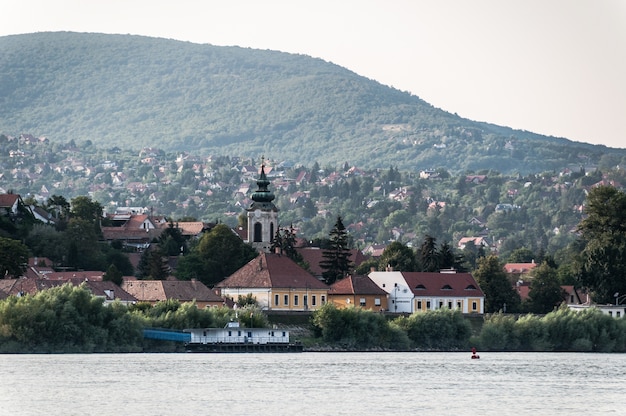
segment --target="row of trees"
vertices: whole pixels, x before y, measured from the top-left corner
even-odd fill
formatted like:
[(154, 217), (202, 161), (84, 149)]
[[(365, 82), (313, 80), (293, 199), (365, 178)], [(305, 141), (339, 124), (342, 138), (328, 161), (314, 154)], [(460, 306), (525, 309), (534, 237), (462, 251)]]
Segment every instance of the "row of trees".
[[(581, 312), (560, 309), (543, 316), (529, 314), (518, 318), (511, 315), (496, 314), (487, 316), (481, 327), (476, 329), (459, 312), (445, 309), (387, 320), (383, 314), (358, 308), (338, 309), (331, 303), (314, 312), (311, 321), (313, 338), (303, 340), (309, 348), (361, 350), (468, 350), (473, 346), (485, 351), (579, 351), (626, 352), (626, 320), (612, 318), (594, 309)], [(139, 304), (128, 307), (116, 302), (106, 307), (102, 300), (92, 296), (86, 288), (66, 285), (31, 295), (0, 300), (0, 353), (31, 352), (43, 353), (58, 352), (132, 352), (182, 348), (182, 345), (144, 340), (142, 330), (146, 327), (157, 327), (178, 330), (201, 327), (223, 327), (226, 323), (237, 319), (236, 311), (225, 307), (200, 309), (193, 303), (180, 304), (176, 301), (159, 302), (155, 305)], [(266, 327), (270, 324), (253, 303), (243, 301), (238, 315), (254, 318), (242, 320), (242, 325), (252, 327)]]

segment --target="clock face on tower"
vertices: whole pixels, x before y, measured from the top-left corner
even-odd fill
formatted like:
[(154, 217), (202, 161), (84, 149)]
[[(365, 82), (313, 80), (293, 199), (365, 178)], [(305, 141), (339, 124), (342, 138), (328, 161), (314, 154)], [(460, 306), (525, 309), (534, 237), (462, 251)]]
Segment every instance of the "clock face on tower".
[(261, 215), (261, 211), (257, 209), (258, 210), (255, 210), (254, 214), (256, 218), (259, 218)]

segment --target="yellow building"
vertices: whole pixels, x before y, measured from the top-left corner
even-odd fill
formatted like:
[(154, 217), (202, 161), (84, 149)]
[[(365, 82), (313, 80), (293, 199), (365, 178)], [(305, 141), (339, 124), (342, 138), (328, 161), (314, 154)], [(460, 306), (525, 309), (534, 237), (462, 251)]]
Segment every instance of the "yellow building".
[(254, 297), (261, 308), (265, 310), (292, 311), (305, 311), (318, 309), (328, 301), (328, 295), (329, 287), (312, 275), (286, 256), (277, 254), (261, 252), (258, 256), (217, 285), (223, 297), (229, 297), (236, 301), (239, 296), (246, 296), (250, 294)]
[(329, 302), (340, 308), (354, 306), (372, 310), (383, 311), (387, 310), (388, 303), (387, 300), (387, 292), (379, 287), (367, 276), (349, 276), (334, 283), (330, 288), (328, 295)]

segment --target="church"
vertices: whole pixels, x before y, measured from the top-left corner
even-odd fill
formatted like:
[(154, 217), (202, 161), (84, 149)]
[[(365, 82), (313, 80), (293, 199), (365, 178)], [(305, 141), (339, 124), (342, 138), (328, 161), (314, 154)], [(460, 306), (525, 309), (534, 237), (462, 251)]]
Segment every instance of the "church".
[(248, 225), (247, 230), (247, 240), (257, 251), (270, 253), (271, 243), (278, 228), (278, 209), (272, 201), (275, 199), (275, 195), (268, 189), (270, 182), (266, 176), (264, 163), (262, 163), (259, 177), (257, 181), (257, 185), (258, 189), (254, 192), (251, 197), (253, 201), (249, 208), (246, 209)]

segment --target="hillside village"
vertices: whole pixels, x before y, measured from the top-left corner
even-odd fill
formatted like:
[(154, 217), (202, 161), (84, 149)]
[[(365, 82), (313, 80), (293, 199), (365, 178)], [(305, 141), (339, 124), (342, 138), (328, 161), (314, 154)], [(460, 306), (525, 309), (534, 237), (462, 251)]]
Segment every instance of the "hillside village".
[[(32, 293), (65, 282), (89, 282), (90, 290), (107, 301), (140, 302), (154, 303), (170, 299), (186, 302), (194, 300), (203, 306), (234, 305), (239, 296), (252, 295), (263, 309), (279, 311), (310, 311), (328, 302), (344, 307), (354, 305), (387, 312), (410, 313), (446, 307), (480, 315), (485, 312), (484, 295), (470, 273), (454, 270), (437, 273), (387, 270), (375, 270), (362, 276), (352, 275), (330, 286), (322, 283), (320, 266), (323, 250), (309, 245), (306, 238), (299, 237), (298, 251), (308, 266), (306, 270), (292, 260), (269, 249), (275, 232), (287, 222), (278, 220), (278, 212), (291, 220), (291, 229), (299, 233), (313, 218), (331, 218), (331, 200), (341, 198), (321, 196), (321, 189), (347, 188), (348, 196), (357, 179), (371, 184), (367, 202), (360, 201), (368, 210), (386, 204), (408, 211), (412, 201), (417, 214), (421, 204), (427, 221), (451, 209), (451, 198), (438, 198), (424, 185), (419, 195), (423, 200), (416, 203), (418, 186), (403, 184), (401, 173), (391, 168), (386, 172), (367, 172), (347, 164), (340, 170), (295, 168), (288, 163), (277, 164), (263, 160), (262, 168), (235, 158), (216, 165), (212, 159), (180, 154), (170, 161), (159, 149), (141, 149), (133, 165), (122, 157), (121, 149), (113, 149), (110, 158), (102, 160), (93, 155), (89, 157), (72, 143), (61, 150), (66, 156), (54, 162), (38, 162), (27, 168), (25, 162), (30, 158), (51, 156), (48, 139), (22, 135), (18, 138), (4, 136), (9, 151), (3, 160), (3, 178), (16, 186), (21, 182), (37, 188), (40, 192), (29, 192), (26, 201), (19, 194), (3, 192), (0, 207), (9, 218), (25, 208), (41, 223), (55, 224), (54, 214), (46, 204), (52, 194), (49, 189), (73, 189), (75, 185), (86, 186), (91, 198), (107, 196), (101, 223), (102, 241), (121, 243), (136, 268), (141, 257), (168, 227), (175, 227), (186, 240), (198, 239), (221, 221), (236, 217), (237, 223), (231, 227), (243, 242), (257, 246), (260, 255), (211, 289), (198, 280), (152, 280), (126, 276), (119, 287), (103, 279), (104, 271), (57, 271), (65, 267), (54, 260), (31, 258), (24, 277), (4, 280), (0, 292), (4, 296)], [(412, 232), (396, 226), (387, 230), (388, 239), (377, 243), (367, 232), (369, 218), (346, 226), (355, 248), (350, 252), (354, 268), (371, 259), (380, 258), (390, 241), (402, 242), (409, 247), (420, 240)], [(473, 214), (464, 227), (477, 232), (459, 237), (454, 246), (455, 251), (479, 250), (483, 253), (497, 253), (506, 238), (495, 239), (488, 225), (495, 223)], [(623, 175), (619, 170), (592, 183), (584, 176), (565, 169), (557, 175), (534, 177), (541, 185), (540, 198), (545, 199), (576, 189), (571, 179), (587, 183), (590, 188), (603, 184), (622, 187), (615, 178)], [(189, 216), (174, 224), (166, 215), (154, 213), (169, 207), (189, 211), (190, 206), (201, 208), (217, 195), (229, 196), (225, 203), (226, 212), (216, 213), (217, 222), (198, 221)], [(527, 262), (507, 263), (505, 269), (520, 299), (528, 299), (530, 272), (536, 264), (534, 258)], [(516, 198), (535, 183), (516, 178), (522, 189), (506, 188), (506, 198), (494, 201), (492, 216), (506, 216), (523, 209)], [(463, 175), (456, 182), (457, 193), (480, 189), (497, 173)], [(563, 300), (572, 305), (589, 304), (588, 295), (571, 285), (563, 285)], [(424, 169), (419, 174), (416, 181), (439, 184), (450, 179), (446, 170)], [(175, 184), (182, 190), (193, 189), (193, 194), (183, 201), (169, 200), (163, 204), (164, 188)], [(284, 208), (280, 209), (270, 200), (254, 201), (271, 185), (282, 198)], [(576, 221), (582, 215), (583, 203), (569, 207), (569, 216)], [(250, 223), (260, 224), (265, 231), (262, 237), (253, 237)], [(124, 172), (144, 170), (144, 182), (138, 182)], [(547, 230), (556, 235), (574, 230), (573, 224)], [(177, 256), (169, 256), (169, 276), (175, 274)], [(252, 215), (255, 204), (270, 215), (257, 218)], [(310, 209), (310, 217), (303, 217), (294, 225), (294, 212), (301, 214)], [(226, 168), (232, 175), (228, 183), (224, 174)], [(128, 204), (135, 202), (150, 202), (145, 206)], [(126, 197), (123, 202), (112, 199), (122, 195)], [(51, 176), (59, 180), (46, 185)], [(317, 188), (307, 189), (313, 183)]]

